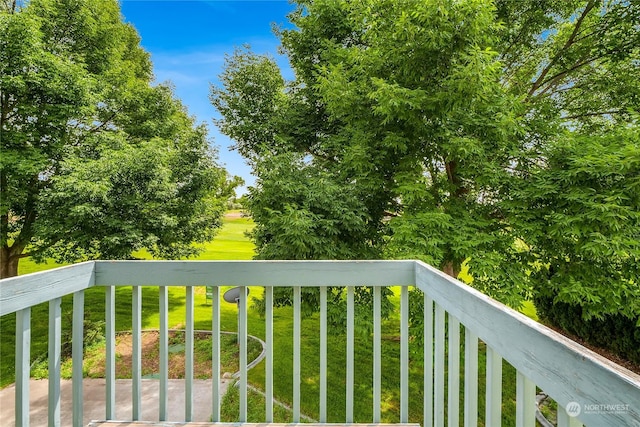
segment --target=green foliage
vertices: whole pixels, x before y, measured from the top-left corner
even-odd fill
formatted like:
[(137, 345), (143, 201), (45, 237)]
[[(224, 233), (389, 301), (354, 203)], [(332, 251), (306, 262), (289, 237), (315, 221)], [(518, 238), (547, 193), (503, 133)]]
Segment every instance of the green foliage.
[(31, 255), (39, 259), (54, 255), (59, 262), (93, 258), (128, 258), (134, 250), (146, 247), (159, 257), (176, 257), (194, 254), (193, 243), (209, 241), (220, 222), (223, 201), (235, 181), (225, 185), (226, 178), (209, 147), (204, 126), (196, 126), (167, 85), (151, 86), (152, 75), (149, 55), (141, 48), (136, 30), (122, 21), (117, 1), (32, 0), (19, 8), (4, 8), (0, 13), (0, 125), (2, 136), (0, 227), (1, 277), (16, 275), (19, 258)]
[[(640, 6), (637, 2), (589, 0), (558, 2), (547, 1), (535, 2), (517, 2), (506, 0), (497, 0), (497, 16), (503, 23), (498, 50), (505, 68), (502, 79), (511, 91), (524, 97), (526, 107), (531, 112), (527, 117), (533, 137), (537, 132), (542, 137), (555, 130), (559, 122), (570, 125), (573, 129), (588, 132), (615, 124), (623, 124), (630, 121), (632, 110), (637, 111), (640, 91), (636, 83), (640, 78), (640, 68), (636, 65), (640, 54), (640, 29), (636, 26), (640, 19)], [(542, 139), (537, 144), (545, 144)]]
[(281, 95), (284, 83), (278, 67), (270, 57), (259, 57), (251, 53), (248, 48), (235, 50), (234, 54), (225, 58), (225, 70), (219, 77), (225, 89), (212, 86), (210, 96), (211, 101), (225, 119), (215, 121), (223, 133), (231, 137), (236, 143), (235, 148), (246, 158), (251, 160), (256, 156), (275, 152), (275, 124), (278, 118)]
[[(289, 17), (298, 29), (278, 32), (296, 73), (296, 80), (285, 85), (280, 79), (255, 76), (275, 66), (272, 61), (242, 50), (229, 59), (221, 79), (224, 87), (212, 90), (212, 101), (224, 118), (218, 122), (222, 130), (238, 140), (241, 153), (250, 160), (259, 179), (250, 192), (248, 207), (257, 225), (253, 235), (261, 259), (373, 258), (385, 254), (389, 257), (417, 257), (450, 269), (456, 274), (471, 253), (487, 252), (489, 257), (512, 249), (514, 241), (494, 203), (487, 203), (509, 177), (506, 170), (518, 145), (515, 99), (509, 96), (500, 83), (500, 65), (491, 46), (498, 26), (493, 20), (494, 8), (479, 1), (458, 2), (446, 12), (431, 3), (371, 1), (362, 4), (330, 1), (299, 4), (299, 9)], [(519, 301), (521, 293), (517, 288), (507, 300)], [(517, 276), (502, 286), (510, 290)], [(439, 31), (427, 30), (427, 22)]]
[(250, 190), (248, 208), (257, 222), (254, 237), (260, 259), (365, 258), (377, 256), (422, 259), (457, 277), (465, 261), (475, 287), (514, 307), (536, 295), (579, 306), (584, 319), (617, 314), (634, 320), (640, 312), (638, 274), (638, 140), (636, 116), (640, 101), (640, 27), (639, 2), (584, 0), (567, 2), (459, 1), (368, 0), (359, 2), (335, 0), (301, 1), (289, 18), (294, 28), (276, 30), (296, 75), (292, 82), (283, 82), (272, 59), (241, 50), (230, 57), (222, 77), (223, 87), (212, 89), (212, 101), (222, 114), (219, 127), (236, 140), (240, 151), (250, 162), (259, 181)]
[[(191, 243), (211, 241), (214, 230), (219, 227), (225, 201), (211, 190), (221, 188), (224, 181), (224, 172), (215, 164), (204, 136), (205, 130), (196, 128), (190, 136), (187, 132), (181, 144), (176, 146), (171, 140), (156, 138), (133, 145), (114, 139), (114, 146), (98, 148), (95, 156), (71, 156), (64, 162), (57, 175), (51, 178), (51, 188), (42, 192), (40, 206), (49, 213), (37, 223), (37, 234), (40, 240), (32, 246), (43, 249), (35, 253), (40, 257), (50, 257), (56, 260), (103, 258), (129, 258), (134, 251), (146, 248), (156, 257), (175, 258), (196, 254), (199, 250)], [(65, 240), (59, 241), (61, 235), (67, 236)]]
[(255, 189), (251, 189), (248, 197), (247, 206), (256, 225), (251, 235), (257, 247), (258, 259), (337, 259), (376, 258), (376, 253), (367, 240), (366, 211), (354, 189), (343, 182), (336, 182), (336, 178), (322, 168), (312, 164), (305, 164), (304, 159), (294, 154), (283, 154), (279, 156), (263, 158), (257, 170), (259, 174)]
[[(531, 169), (529, 174), (514, 188), (512, 212), (532, 261), (538, 260), (529, 278), (538, 296), (580, 308), (583, 320), (613, 315), (636, 319), (640, 313), (640, 197), (640, 127), (634, 125), (616, 129), (604, 136), (581, 136), (565, 135), (557, 142), (549, 145), (545, 153), (546, 162)], [(529, 203), (530, 209), (521, 209), (523, 202)]]
[(637, 113), (640, 102), (639, 82), (640, 29), (637, 25), (640, 14), (640, 3), (619, 1), (607, 2), (589, 0), (574, 2), (544, 2), (536, 3), (497, 1), (497, 15), (504, 23), (499, 49), (505, 69), (502, 80), (512, 93), (523, 97), (525, 133), (514, 180), (504, 204), (513, 231), (523, 243), (519, 264), (532, 273), (526, 278), (533, 293), (537, 308), (545, 319), (597, 345), (608, 347), (624, 356), (637, 359), (637, 339), (640, 289), (638, 265), (639, 251), (638, 156), (640, 152)]

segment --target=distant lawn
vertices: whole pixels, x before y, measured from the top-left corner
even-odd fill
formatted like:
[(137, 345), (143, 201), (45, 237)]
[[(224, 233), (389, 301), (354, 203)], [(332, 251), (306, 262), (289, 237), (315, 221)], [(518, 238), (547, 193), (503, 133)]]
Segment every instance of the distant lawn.
[(194, 259), (203, 260), (250, 260), (254, 255), (254, 244), (246, 237), (245, 232), (250, 231), (253, 227), (253, 221), (249, 218), (242, 217), (238, 218), (225, 218), (223, 227), (216, 236), (213, 241), (204, 245), (204, 251)]
[[(203, 260), (251, 260), (254, 254), (254, 244), (243, 234), (253, 228), (253, 222), (250, 218), (240, 217), (225, 217), (223, 221), (223, 226), (219, 231), (214, 240), (201, 246), (204, 250), (199, 256), (190, 259)], [(30, 258), (25, 258), (20, 260), (18, 272), (21, 275), (42, 271), (68, 265), (68, 263), (57, 263), (52, 260), (48, 260), (44, 263), (37, 263)], [(134, 252), (135, 257), (146, 259), (152, 259), (151, 255), (145, 251)], [(241, 211), (229, 211), (233, 214), (239, 214)]]
[(22, 275), (29, 274), (36, 272), (43, 271), (63, 266), (69, 263), (57, 263), (52, 260), (48, 260), (43, 263), (37, 263), (30, 258), (24, 258), (19, 261), (18, 271), (18, 275)]
[[(230, 211), (223, 221), (223, 226), (218, 232), (212, 242), (197, 246), (203, 250), (197, 257), (188, 259), (197, 260), (250, 260), (254, 255), (254, 245), (244, 234), (253, 228), (253, 221), (249, 218), (235, 215), (241, 214), (240, 211)], [(151, 255), (146, 251), (141, 251), (134, 253), (135, 257), (143, 259), (152, 259)]]

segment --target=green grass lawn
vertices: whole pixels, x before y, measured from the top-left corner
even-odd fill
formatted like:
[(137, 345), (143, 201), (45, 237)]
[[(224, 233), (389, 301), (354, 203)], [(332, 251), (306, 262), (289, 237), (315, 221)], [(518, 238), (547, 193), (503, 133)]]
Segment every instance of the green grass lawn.
[[(317, 420), (319, 411), (319, 320), (316, 314), (302, 319), (302, 397), (301, 412)], [(277, 399), (288, 404), (292, 403), (293, 386), (292, 382), (292, 308), (285, 307), (274, 309), (274, 355), (274, 394)], [(399, 319), (397, 315), (383, 323), (383, 398), (382, 417), (385, 422), (399, 422), (399, 353)], [(248, 218), (226, 218), (223, 227), (214, 241), (206, 245), (198, 259), (252, 259), (254, 246), (243, 234), (253, 226)], [(344, 406), (346, 366), (344, 331), (332, 330), (328, 337), (329, 360), (328, 422), (344, 422), (345, 412)], [(372, 414), (372, 397), (371, 392), (373, 347), (371, 336), (360, 332), (356, 337), (355, 350), (356, 358), (354, 412), (356, 422), (370, 422)], [(14, 382), (15, 314), (0, 318), (0, 388)], [(422, 423), (422, 351), (418, 344), (411, 342), (410, 381), (410, 421)], [(515, 371), (505, 362), (503, 382), (503, 424), (513, 426), (515, 417)], [(87, 289), (85, 296), (87, 325), (101, 328), (104, 317), (104, 287)], [(118, 287), (116, 291), (116, 331), (131, 330), (131, 287)], [(185, 322), (185, 288), (169, 287), (169, 328), (180, 328)], [(143, 328), (156, 328), (158, 324), (158, 289), (154, 287), (143, 287)], [(204, 287), (196, 287), (195, 292), (195, 329), (211, 329), (211, 305), (206, 301)], [(36, 363), (46, 357), (47, 337), (46, 322), (32, 322), (32, 358)], [(236, 305), (222, 303), (221, 312), (222, 330), (236, 331)], [(248, 317), (248, 333), (264, 339), (264, 321), (255, 309), (250, 309)], [(20, 274), (56, 267), (54, 263), (36, 264), (27, 259), (21, 261)], [(233, 421), (234, 408), (237, 404), (237, 393), (225, 397), (223, 412), (226, 421)], [(249, 372), (249, 381), (260, 389), (264, 384), (264, 362)], [(261, 407), (250, 409), (249, 420), (261, 421), (264, 408), (260, 395), (252, 396), (251, 403)], [(482, 344), (479, 356), (479, 395), (484, 396), (484, 350)], [(32, 308), (32, 319), (47, 319), (48, 307), (44, 304)], [(63, 298), (63, 317), (71, 316), (71, 296)], [(290, 421), (285, 410), (278, 409), (277, 420)], [(63, 319), (63, 336), (70, 336), (69, 322)], [(261, 297), (262, 288), (252, 290), (252, 297)], [(483, 417), (484, 402), (479, 401), (480, 421)], [(397, 291), (392, 301), (399, 306), (399, 299)], [(140, 253), (135, 256), (148, 258), (148, 254)]]
[[(381, 422), (396, 423), (400, 421), (400, 349), (399, 288), (396, 288), (392, 300), (396, 308), (394, 316), (382, 323), (382, 385), (383, 391), (382, 395)], [(319, 419), (319, 316), (315, 314), (302, 319), (301, 332), (301, 413), (315, 419)], [(293, 368), (292, 307), (274, 309), (274, 329), (276, 333), (274, 339), (274, 393), (277, 399), (292, 406), (293, 392), (293, 380), (291, 372)], [(328, 401), (327, 422), (343, 423), (345, 419), (346, 361), (345, 331), (330, 327), (328, 335)], [(373, 339), (369, 333), (356, 333), (355, 343), (354, 404), (354, 422), (371, 423), (372, 417)], [(423, 345), (412, 340), (410, 344), (409, 421), (422, 424), (423, 380)], [(503, 362), (503, 425), (515, 425), (515, 394), (516, 372), (508, 363)], [(485, 362), (485, 346), (481, 343), (479, 347), (479, 368), (478, 395), (483, 397), (485, 384), (484, 372)], [(249, 373), (249, 381), (259, 388), (264, 389), (264, 361)], [(264, 412), (254, 411), (248, 414), (248, 422), (260, 422)], [(479, 401), (479, 425), (483, 426), (484, 410), (484, 401)], [(262, 324), (256, 329), (249, 329), (249, 333), (264, 338)], [(464, 378), (464, 364), (461, 360), (461, 379)], [(460, 408), (464, 408), (462, 392), (460, 398)], [(234, 396), (230, 396), (230, 402), (236, 405)], [(276, 332), (285, 330), (285, 334)], [(231, 422), (236, 419), (224, 419)], [(258, 418), (251, 418), (252, 413)]]

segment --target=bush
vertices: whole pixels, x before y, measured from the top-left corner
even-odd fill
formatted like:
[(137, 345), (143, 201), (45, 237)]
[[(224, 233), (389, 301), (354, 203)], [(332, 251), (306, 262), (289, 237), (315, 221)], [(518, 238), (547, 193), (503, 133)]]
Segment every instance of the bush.
[(533, 299), (540, 318), (561, 329), (575, 335), (593, 345), (607, 349), (621, 357), (640, 365), (640, 330), (637, 326), (640, 316), (634, 319), (621, 315), (606, 314), (600, 319), (594, 317), (588, 320), (583, 319), (583, 310), (582, 306), (560, 302), (554, 302), (554, 298), (538, 295)]

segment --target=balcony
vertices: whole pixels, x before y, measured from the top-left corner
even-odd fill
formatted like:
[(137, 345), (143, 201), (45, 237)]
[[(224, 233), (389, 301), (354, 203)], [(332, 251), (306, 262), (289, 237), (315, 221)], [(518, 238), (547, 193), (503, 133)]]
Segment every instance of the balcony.
[[(276, 333), (292, 336), (291, 407), (293, 423), (305, 422), (302, 411), (310, 389), (318, 395), (317, 424), (342, 423), (418, 423), (424, 426), (501, 426), (504, 397), (515, 401), (515, 426), (536, 426), (536, 394), (542, 391), (557, 403), (557, 426), (640, 426), (640, 377), (551, 330), (419, 261), (94, 261), (0, 281), (0, 316), (16, 312), (16, 345), (15, 426), (29, 426), (31, 322), (31, 308), (41, 303), (49, 303), (49, 388), (48, 399), (49, 425), (60, 425), (61, 351), (61, 298), (73, 294), (72, 351), (72, 417), (74, 426), (86, 425), (83, 421), (83, 328), (85, 291), (93, 287), (105, 287), (106, 383), (104, 413), (103, 425), (130, 425), (116, 419), (116, 345), (116, 287), (130, 286), (133, 347), (131, 415), (127, 421), (154, 421), (141, 419), (141, 346), (142, 286), (157, 286), (160, 345), (158, 411), (156, 420), (166, 421), (170, 394), (168, 373), (169, 287), (184, 287), (185, 331), (184, 419), (169, 421), (189, 424), (193, 419), (194, 386), (193, 363), (194, 291), (197, 286), (209, 287), (212, 342), (212, 380), (211, 423), (221, 421), (220, 351), (222, 291), (228, 286), (240, 286), (237, 323), (239, 354), (238, 396), (239, 408), (236, 422), (247, 423), (249, 398), (247, 347), (250, 306), (244, 287), (254, 288), (250, 295), (264, 295), (265, 306), (260, 335), (264, 337), (266, 352), (261, 380), (265, 399), (263, 423), (274, 422), (274, 383), (283, 379), (274, 375), (274, 359), (285, 349), (273, 347)], [(336, 338), (330, 323), (332, 310), (327, 298), (329, 288), (346, 287), (345, 324), (339, 337), (343, 342), (345, 375), (338, 387), (345, 392), (338, 403), (344, 410), (344, 419), (335, 420), (329, 409), (337, 403), (327, 399), (329, 389), (338, 385), (329, 381), (336, 351), (328, 350), (328, 341)], [(305, 378), (307, 355), (301, 352), (303, 322), (302, 294), (310, 287), (319, 288), (319, 310), (317, 316), (317, 378)], [(372, 354), (356, 354), (354, 342), (363, 338), (357, 327), (356, 288), (369, 287), (372, 302), (369, 316), (373, 325), (366, 335)], [(397, 333), (391, 338), (398, 352), (382, 351), (390, 337), (383, 335), (382, 288), (390, 285), (399, 295)], [(274, 303), (274, 287), (292, 287), (291, 309), (283, 310)], [(397, 388), (385, 389), (388, 362), (398, 367)], [(291, 315), (291, 330), (274, 330), (274, 316)], [(353, 408), (364, 403), (370, 407), (370, 418), (364, 419)], [(515, 386), (502, 374), (505, 364), (515, 369)], [(369, 366), (370, 378), (361, 378), (362, 366)], [(416, 345), (416, 324), (424, 338)], [(397, 408), (389, 412), (390, 399)]]

